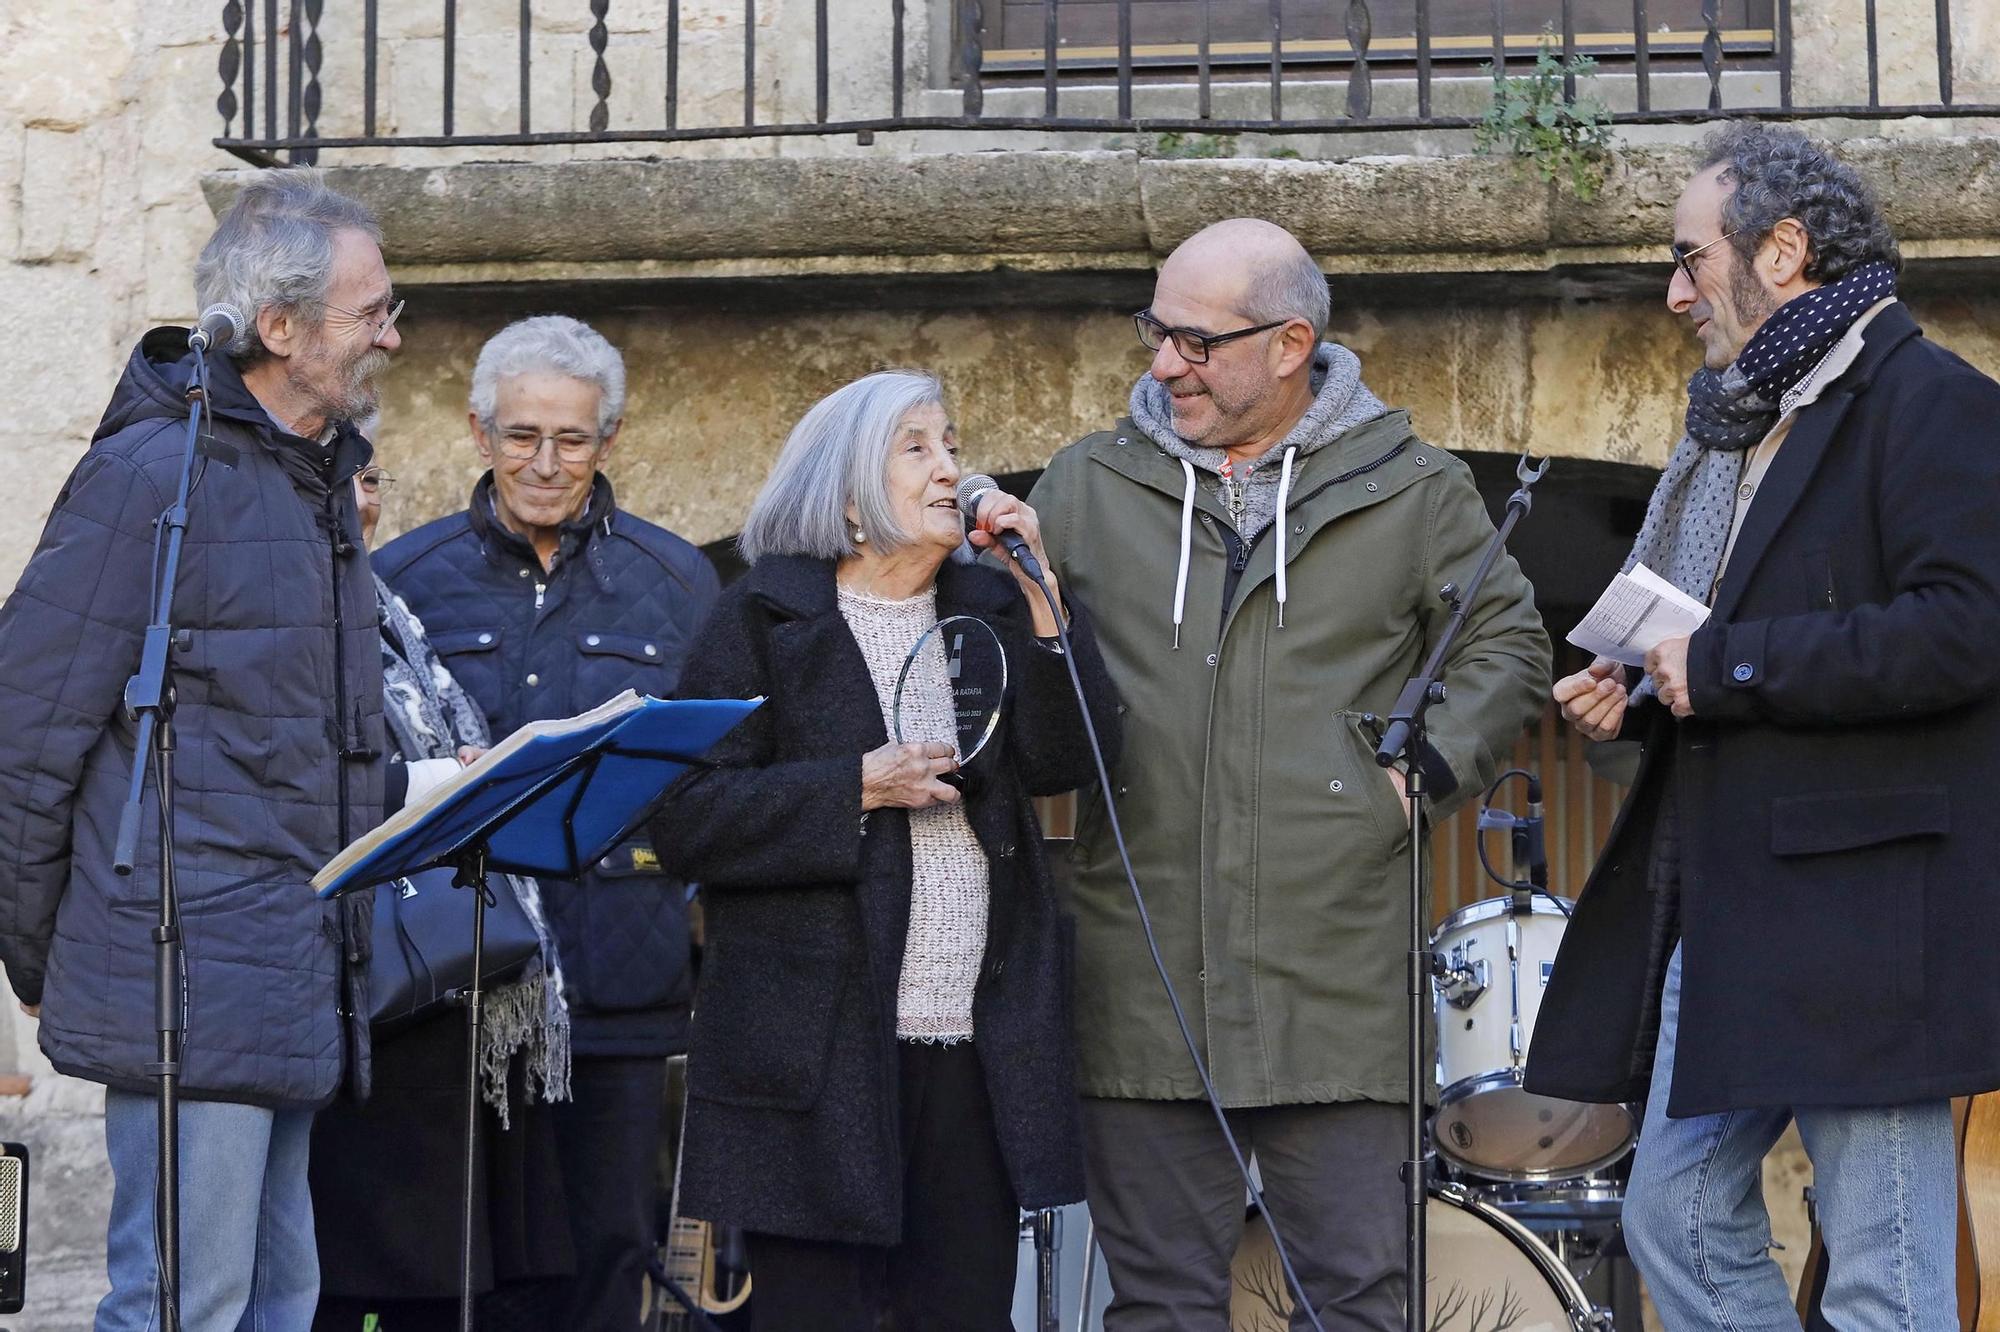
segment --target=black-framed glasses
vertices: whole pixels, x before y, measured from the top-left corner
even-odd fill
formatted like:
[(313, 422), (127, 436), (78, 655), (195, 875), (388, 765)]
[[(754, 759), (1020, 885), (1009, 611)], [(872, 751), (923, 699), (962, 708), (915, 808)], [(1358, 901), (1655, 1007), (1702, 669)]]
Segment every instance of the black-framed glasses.
[(395, 485), (396, 479), (381, 468), (372, 466), (357, 474), (356, 480), (363, 490), (372, 494), (387, 490)]
[(364, 311), (357, 311), (326, 304), (325, 310), (342, 315), (372, 329), (371, 342), (380, 341), (396, 323), (407, 304), (407, 300), (396, 300), (383, 315), (376, 317)]
[(577, 432), (545, 433), (533, 426), (514, 426), (499, 431), (501, 453), (517, 460), (531, 460), (539, 455), (545, 443), (552, 443), (559, 459), (564, 462), (577, 463), (587, 461), (594, 457), (601, 443), (600, 435)]
[(1677, 269), (1689, 278), (1690, 283), (1694, 281), (1694, 272), (1691, 261), (1708, 249), (1729, 239), (1740, 232), (1743, 228), (1739, 228), (1701, 245), (1689, 249), (1676, 242), (1669, 247), (1672, 259)]
[(1181, 358), (1192, 364), (1206, 364), (1213, 347), (1258, 333), (1278, 328), (1292, 321), (1284, 319), (1219, 334), (1207, 334), (1191, 329), (1168, 326), (1155, 318), (1148, 309), (1132, 315), (1139, 339), (1147, 349), (1157, 351), (1168, 339), (1172, 340)]

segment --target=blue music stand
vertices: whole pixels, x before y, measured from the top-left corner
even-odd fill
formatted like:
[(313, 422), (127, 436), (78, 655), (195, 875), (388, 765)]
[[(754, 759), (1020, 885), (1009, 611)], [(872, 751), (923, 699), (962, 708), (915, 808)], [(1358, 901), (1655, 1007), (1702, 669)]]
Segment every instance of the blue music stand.
[(643, 825), (672, 783), (693, 766), (705, 766), (704, 753), (763, 701), (646, 699), (637, 708), (560, 736), (537, 736), (495, 761), (482, 779), (455, 791), (337, 875), (322, 873), (313, 882), (324, 899), (440, 866), (456, 867), (455, 886), (474, 889), (471, 986), (465, 993), (468, 1045), (461, 1228), (460, 1329), (472, 1332), (472, 1246), (485, 908), (490, 902), (485, 876), (493, 871), (573, 880)]

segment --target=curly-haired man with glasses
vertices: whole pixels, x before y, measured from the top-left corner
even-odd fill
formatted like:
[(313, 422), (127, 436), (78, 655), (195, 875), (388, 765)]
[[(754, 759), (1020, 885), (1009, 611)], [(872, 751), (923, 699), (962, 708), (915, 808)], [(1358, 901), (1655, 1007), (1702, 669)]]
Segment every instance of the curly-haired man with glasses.
[(1654, 648), (1641, 675), (1602, 659), (1554, 688), (1570, 722), (1596, 741), (1625, 736), (1643, 745), (1636, 783), (1572, 920), (1542, 1004), (1528, 1070), (1528, 1090), (1580, 1100), (1647, 1102), (1624, 1212), (1625, 1235), (1667, 1328), (1797, 1329), (1761, 1192), (1761, 1160), (1794, 1121), (1813, 1164), (1828, 1265), (1822, 1311), (1833, 1327), (1954, 1330), (1955, 1166), (1950, 1097), (2000, 1087), (2000, 976), (1990, 957), (2000, 927), (2000, 823), (1989, 815), (2000, 772), (2000, 541), (1990, 517), (2000, 486), (2000, 385), (1924, 337), (1897, 293), (1900, 253), (1869, 189), (1820, 145), (1789, 129), (1743, 123), (1719, 131), (1677, 203), (1667, 307), (1690, 321), (1705, 361), (1690, 381), (1684, 433), (1656, 488), (1631, 556), (1711, 607), (1704, 627)]

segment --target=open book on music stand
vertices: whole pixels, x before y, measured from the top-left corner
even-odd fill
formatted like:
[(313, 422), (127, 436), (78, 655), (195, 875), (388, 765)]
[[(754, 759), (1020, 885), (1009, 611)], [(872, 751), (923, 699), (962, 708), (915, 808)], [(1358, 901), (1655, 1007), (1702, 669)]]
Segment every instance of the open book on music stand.
[(654, 810), (668, 787), (763, 700), (658, 700), (627, 692), (577, 717), (530, 723), (339, 853), (314, 877), (313, 886), (325, 899), (443, 865), (457, 868), (456, 885), (477, 893), (473, 914), (471, 984), (466, 993), (468, 1048), (461, 1225), (460, 1328), (471, 1332), (472, 1236), (482, 993), (481, 982), (487, 873), (500, 872), (573, 880), (635, 831)]

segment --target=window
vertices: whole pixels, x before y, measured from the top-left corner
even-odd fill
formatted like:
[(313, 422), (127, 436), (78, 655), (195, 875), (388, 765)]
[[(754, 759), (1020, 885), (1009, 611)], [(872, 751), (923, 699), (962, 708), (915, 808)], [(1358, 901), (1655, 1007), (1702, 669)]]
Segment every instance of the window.
[[(1136, 67), (1165, 70), (1195, 67), (1207, 8), (1210, 67), (1223, 73), (1233, 66), (1269, 69), (1272, 4), (1266, 0), (1131, 0), (1132, 59)], [(1562, 0), (1429, 0), (1432, 59), (1476, 64), (1491, 59), (1497, 9), (1510, 55), (1532, 55), (1545, 28), (1562, 32)], [(1045, 62), (1044, 0), (986, 0), (983, 27), (985, 73), (1042, 72)], [(1282, 0), (1280, 55), (1285, 64), (1348, 63), (1354, 54), (1344, 32), (1349, 0)], [(1062, 70), (1098, 70), (1118, 65), (1119, 0), (1060, 0), (1057, 10), (1057, 63)], [(1578, 50), (1604, 59), (1634, 51), (1634, 0), (1571, 0)], [(1698, 56), (1706, 30), (1702, 0), (1645, 0), (1649, 54)], [(1754, 54), (1774, 49), (1773, 0), (1716, 0), (1725, 53)], [(1370, 60), (1409, 60), (1415, 57), (1415, 0), (1370, 0)]]

